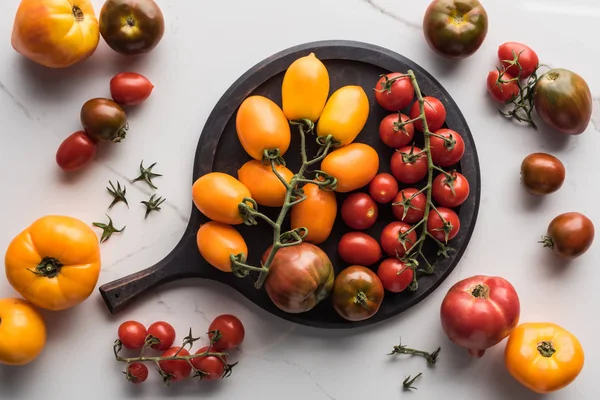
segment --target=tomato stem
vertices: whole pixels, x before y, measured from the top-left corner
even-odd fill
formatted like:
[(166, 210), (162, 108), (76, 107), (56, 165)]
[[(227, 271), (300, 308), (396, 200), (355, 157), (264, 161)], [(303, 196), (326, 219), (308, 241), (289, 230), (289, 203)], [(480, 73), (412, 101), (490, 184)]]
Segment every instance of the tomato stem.
[(537, 242), (541, 244), (542, 244), (544, 248), (548, 248), (553, 249), (554, 247), (554, 243), (553, 239), (548, 236), (543, 236), (541, 241)]
[(143, 163), (143, 159), (139, 165), (140, 175), (130, 182), (133, 183), (139, 181), (143, 181), (147, 183), (152, 189), (158, 189), (152, 181), (152, 178), (159, 177), (163, 175), (152, 172), (152, 170), (158, 162), (155, 162), (148, 167), (149, 168), (144, 168)]
[(433, 365), (435, 364), (439, 355), (441, 351), (441, 346), (433, 352), (431, 353), (424, 351), (410, 348), (406, 347), (408, 346), (400, 344), (393, 347), (393, 351), (387, 355), (395, 355), (400, 354), (415, 355), (420, 356), (425, 358), (428, 364)]
[(82, 22), (84, 19), (84, 14), (80, 7), (75, 5), (72, 8), (72, 13), (74, 17), (76, 22)]
[(129, 208), (128, 202), (126, 198), (126, 187), (121, 185), (119, 181), (117, 181), (117, 188), (113, 184), (109, 179), (110, 189), (108, 186), (106, 189), (111, 195), (114, 199), (109, 206), (108, 209), (110, 209), (119, 202), (124, 202), (127, 206)]
[(97, 222), (93, 222), (92, 225), (99, 228), (103, 230), (100, 241), (100, 243), (102, 243), (106, 241), (111, 237), (113, 233), (120, 233), (124, 231), (126, 227), (125, 225), (124, 227), (120, 229), (116, 229), (113, 224), (113, 222), (110, 216), (106, 215), (110, 223), (106, 224)]
[(414, 386), (413, 385), (416, 380), (421, 376), (422, 376), (422, 373), (418, 373), (415, 377), (411, 379), (411, 375), (407, 376), (403, 382), (403, 388), (404, 390), (408, 390), (412, 389), (416, 390), (418, 389)]
[(371, 310), (368, 304), (368, 299), (365, 293), (361, 291), (359, 291), (354, 298), (354, 303), (362, 307), (367, 310)]
[(489, 286), (482, 284), (477, 284), (471, 291), (472, 296), (476, 298), (482, 298), (486, 299), (489, 297), (489, 293), (490, 289)]
[(538, 351), (542, 356), (547, 358), (552, 357), (556, 350), (553, 345), (554, 344), (550, 341), (543, 341), (539, 343), (538, 342), (537, 349)]
[(50, 257), (44, 257), (36, 267), (35, 270), (29, 269), (28, 270), (33, 273), (39, 276), (50, 278), (55, 278), (60, 272), (61, 268), (63, 265), (58, 259)]

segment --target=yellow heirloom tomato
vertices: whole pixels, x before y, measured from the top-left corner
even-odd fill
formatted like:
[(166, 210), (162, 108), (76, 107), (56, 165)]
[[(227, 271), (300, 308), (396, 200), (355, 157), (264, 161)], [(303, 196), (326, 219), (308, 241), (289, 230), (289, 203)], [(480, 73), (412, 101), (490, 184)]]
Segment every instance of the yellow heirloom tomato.
[(10, 284), (25, 298), (39, 307), (51, 310), (63, 310), (74, 306), (87, 299), (96, 286), (101, 266), (99, 243), (95, 233), (87, 224), (75, 218), (64, 216), (46, 216), (37, 220), (12, 240), (6, 252), (5, 259), (6, 275)]
[[(260, 205), (271, 207), (280, 207), (284, 204), (286, 193), (286, 188), (273, 171), (271, 165), (266, 165), (258, 160), (251, 160), (244, 164), (238, 171), (238, 178), (249, 190), (253, 199)], [(280, 165), (276, 165), (276, 170), (289, 184), (294, 174), (287, 167)]]
[(15, 366), (28, 364), (34, 360), (41, 354), (46, 342), (46, 327), (42, 316), (38, 310), (29, 302), (22, 299), (9, 298), (5, 299), (0, 299), (0, 364), (11, 365)]
[(238, 110), (236, 117), (236, 129), (239, 140), (246, 152), (253, 158), (257, 160), (262, 160), (264, 155), (264, 150), (269, 150), (278, 149), (281, 156), (285, 154), (289, 147), (291, 139), (291, 133), (289, 123), (280, 107), (271, 100), (263, 96), (254, 95), (247, 98), (243, 101)]
[(212, 172), (202, 176), (195, 181), (192, 188), (192, 192), (193, 202), (200, 212), (210, 219), (219, 222), (232, 225), (242, 224), (243, 219), (239, 212), (238, 205), (243, 202), (243, 198), (251, 198), (251, 194), (248, 188), (242, 183), (231, 175), (219, 172)]
[(302, 57), (293, 62), (285, 73), (282, 86), (282, 104), (284, 113), (288, 120), (295, 121), (303, 119), (307, 119), (315, 123), (318, 120), (325, 106), (329, 92), (330, 86), (329, 74), (324, 64), (316, 57), (314, 53), (310, 53), (308, 56)]
[(363, 128), (367, 121), (369, 113), (369, 100), (364, 90), (359, 86), (345, 86), (335, 91), (327, 102), (319, 120), (317, 127), (317, 132), (318, 136), (323, 137), (330, 135), (342, 145), (346, 145), (353, 142)]
[(242, 255), (242, 263), (246, 260), (248, 253), (248, 248), (241, 234), (232, 226), (213, 221), (209, 221), (201, 226), (197, 233), (197, 246), (203, 258), (212, 266), (224, 272), (232, 272), (230, 255)]

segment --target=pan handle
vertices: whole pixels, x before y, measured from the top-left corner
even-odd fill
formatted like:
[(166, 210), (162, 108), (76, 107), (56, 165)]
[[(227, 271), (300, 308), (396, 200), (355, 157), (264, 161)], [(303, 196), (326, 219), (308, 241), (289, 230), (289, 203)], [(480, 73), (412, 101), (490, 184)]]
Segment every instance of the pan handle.
[(203, 277), (206, 273), (201, 257), (197, 249), (195, 234), (188, 230), (170, 254), (156, 264), (148, 268), (103, 285), (98, 288), (105, 303), (111, 314), (116, 314), (137, 297), (149, 290), (160, 285), (179, 279), (189, 277)]

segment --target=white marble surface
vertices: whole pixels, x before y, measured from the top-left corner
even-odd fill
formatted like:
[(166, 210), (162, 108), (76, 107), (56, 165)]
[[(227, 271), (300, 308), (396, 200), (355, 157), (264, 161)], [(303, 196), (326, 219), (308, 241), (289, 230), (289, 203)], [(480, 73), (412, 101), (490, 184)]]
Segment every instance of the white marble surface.
[[(483, 359), (473, 360), (446, 340), (439, 323), (439, 305), (447, 289), (457, 280), (476, 274), (500, 274), (513, 283), (522, 299), (522, 320), (553, 320), (577, 334), (586, 350), (586, 367), (573, 385), (546, 398), (556, 400), (593, 399), (597, 390), (600, 350), (596, 345), (598, 325), (594, 305), (600, 303), (598, 245), (568, 267), (561, 267), (536, 242), (553, 216), (576, 209), (600, 224), (594, 173), (600, 141), (600, 96), (595, 99), (594, 121), (582, 136), (566, 139), (558, 135), (516, 126), (498, 116), (483, 87), (488, 70), (493, 67), (497, 46), (504, 41), (521, 40), (536, 49), (543, 63), (573, 69), (587, 79), (593, 93), (600, 93), (598, 33), (600, 6), (595, 0), (572, 0), (567, 7), (562, 0), (525, 0), (485, 1), (491, 24), (486, 41), (472, 58), (451, 64), (434, 56), (425, 43), (420, 26), (428, 0), (305, 0), (301, 1), (257, 0), (160, 0), (168, 24), (164, 38), (157, 50), (132, 64), (111, 52), (104, 43), (90, 60), (67, 71), (49, 71), (29, 63), (11, 49), (9, 37), (18, 0), (0, 1), (0, 109), (1, 123), (0, 168), (2, 179), (0, 247), (4, 249), (12, 238), (36, 218), (51, 213), (68, 214), (89, 222), (102, 220), (109, 197), (105, 190), (107, 182), (135, 176), (139, 160), (157, 161), (159, 193), (168, 199), (163, 210), (144, 221), (142, 201), (150, 194), (143, 185), (128, 185), (131, 210), (118, 206), (110, 213), (118, 224), (128, 224), (125, 233), (102, 246), (103, 263), (100, 284), (146, 267), (163, 258), (178, 243), (191, 209), (190, 184), (195, 145), (204, 123), (216, 101), (239, 75), (272, 53), (303, 42), (327, 39), (359, 40), (387, 47), (404, 55), (426, 68), (444, 85), (462, 109), (476, 139), (483, 179), (481, 208), (475, 234), (459, 266), (435, 293), (405, 314), (370, 328), (333, 332), (297, 326), (263, 312), (229, 287), (196, 279), (163, 287), (114, 318), (109, 315), (97, 291), (83, 304), (67, 312), (46, 314), (49, 336), (47, 347), (38, 360), (25, 368), (0, 368), (0, 399), (127, 399), (132, 398), (285, 399), (344, 400), (386, 398), (521, 400), (541, 398), (518, 385), (503, 368), (503, 343), (488, 351)], [(132, 386), (123, 379), (120, 365), (114, 361), (111, 348), (119, 322), (131, 318), (148, 323), (162, 319), (170, 321), (182, 335), (190, 326), (201, 333), (215, 315), (232, 312), (242, 319), (248, 332), (241, 350), (234, 355), (240, 362), (230, 379), (214, 384), (188, 382), (164, 389), (154, 374), (144, 386)], [(66, 136), (79, 128), (78, 115), (81, 104), (89, 98), (108, 95), (109, 78), (127, 68), (147, 75), (157, 86), (150, 100), (130, 116), (132, 131), (125, 142), (101, 153), (93, 166), (74, 178), (65, 179), (54, 164), (55, 149)], [(567, 166), (567, 182), (560, 192), (536, 204), (519, 188), (519, 165), (524, 155), (538, 150), (556, 153)], [(433, 350), (440, 344), (443, 350), (437, 365), (428, 369), (421, 358), (391, 359), (385, 355), (401, 336), (407, 344)], [(424, 372), (414, 393), (402, 393), (400, 384), (406, 375)], [(0, 279), (0, 297), (16, 295), (2, 275)], [(93, 0), (98, 12), (103, 1)]]

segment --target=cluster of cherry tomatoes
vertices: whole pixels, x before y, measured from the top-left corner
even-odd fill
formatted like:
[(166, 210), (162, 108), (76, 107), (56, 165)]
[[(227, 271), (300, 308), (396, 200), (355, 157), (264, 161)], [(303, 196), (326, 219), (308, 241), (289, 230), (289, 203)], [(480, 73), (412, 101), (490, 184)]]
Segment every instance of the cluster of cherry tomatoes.
[[(424, 219), (427, 200), (427, 188), (421, 189), (414, 186), (427, 177), (429, 170), (427, 156), (422, 149), (413, 145), (415, 131), (423, 131), (422, 121), (416, 120), (420, 114), (418, 101), (413, 103), (414, 89), (408, 77), (400, 73), (392, 73), (381, 78), (376, 87), (376, 99), (383, 108), (394, 113), (387, 116), (381, 121), (379, 132), (382, 142), (396, 150), (390, 161), (390, 173), (378, 173), (367, 186), (368, 190), (350, 194), (341, 205), (341, 216), (346, 225), (353, 230), (343, 235), (338, 245), (338, 253), (345, 262), (354, 265), (370, 266), (376, 264), (385, 254), (386, 258), (379, 265), (377, 274), (385, 289), (396, 294), (407, 289), (414, 279), (414, 269), (402, 259), (417, 240), (417, 231), (410, 229)], [(465, 202), (470, 192), (468, 180), (461, 173), (454, 171), (448, 173), (440, 171), (432, 181), (431, 197), (438, 206), (429, 212), (426, 228), (430, 234), (442, 243), (446, 243), (458, 234), (460, 227), (459, 217), (453, 209)], [(456, 165), (464, 155), (465, 145), (459, 133), (442, 127), (445, 121), (446, 111), (441, 101), (433, 97), (425, 97), (425, 112), (428, 128), (433, 134), (430, 138), (430, 153), (434, 164), (439, 167), (451, 167)], [(379, 207), (384, 205), (391, 206), (393, 214), (397, 220), (386, 225), (378, 241), (363, 231), (372, 227), (378, 219)], [(399, 111), (412, 104), (408, 116)], [(398, 240), (401, 234), (411, 231), (404, 241)], [(446, 234), (444, 224), (451, 224), (451, 230)], [(403, 122), (408, 124), (400, 126)]]
[(97, 143), (102, 142), (119, 142), (125, 138), (128, 128), (127, 116), (123, 107), (139, 105), (150, 96), (154, 88), (153, 84), (146, 78), (139, 74), (131, 72), (125, 72), (115, 75), (110, 82), (110, 90), (112, 99), (100, 98), (94, 98), (87, 101), (82, 107), (80, 114), (80, 119), (84, 129), (73, 133), (62, 142), (56, 153), (56, 162), (63, 171), (76, 171), (81, 169), (89, 163), (95, 157), (97, 150)]
[[(176, 336), (175, 329), (169, 323), (162, 321), (155, 322), (147, 328), (139, 321), (125, 321), (118, 327), (118, 337), (123, 347), (130, 350), (144, 350), (144, 354), (151, 349), (160, 352), (160, 356), (155, 360), (163, 374), (167, 374), (169, 382), (177, 382), (189, 378), (193, 368), (196, 371), (202, 371), (202, 380), (216, 380), (222, 378), (228, 368), (226, 355), (218, 356), (214, 355), (200, 356), (188, 359), (164, 359), (175, 357), (190, 357), (190, 351), (183, 346), (173, 346)], [(245, 336), (245, 330), (241, 321), (233, 315), (225, 314), (216, 317), (209, 326), (208, 335), (211, 344), (198, 349), (194, 354), (198, 355), (208, 352), (216, 352), (220, 353), (234, 349), (240, 346)], [(141, 355), (139, 361), (128, 362), (126, 374), (128, 380), (135, 384), (145, 382), (148, 376), (148, 370)], [(156, 338), (149, 347), (147, 342), (149, 337)]]

